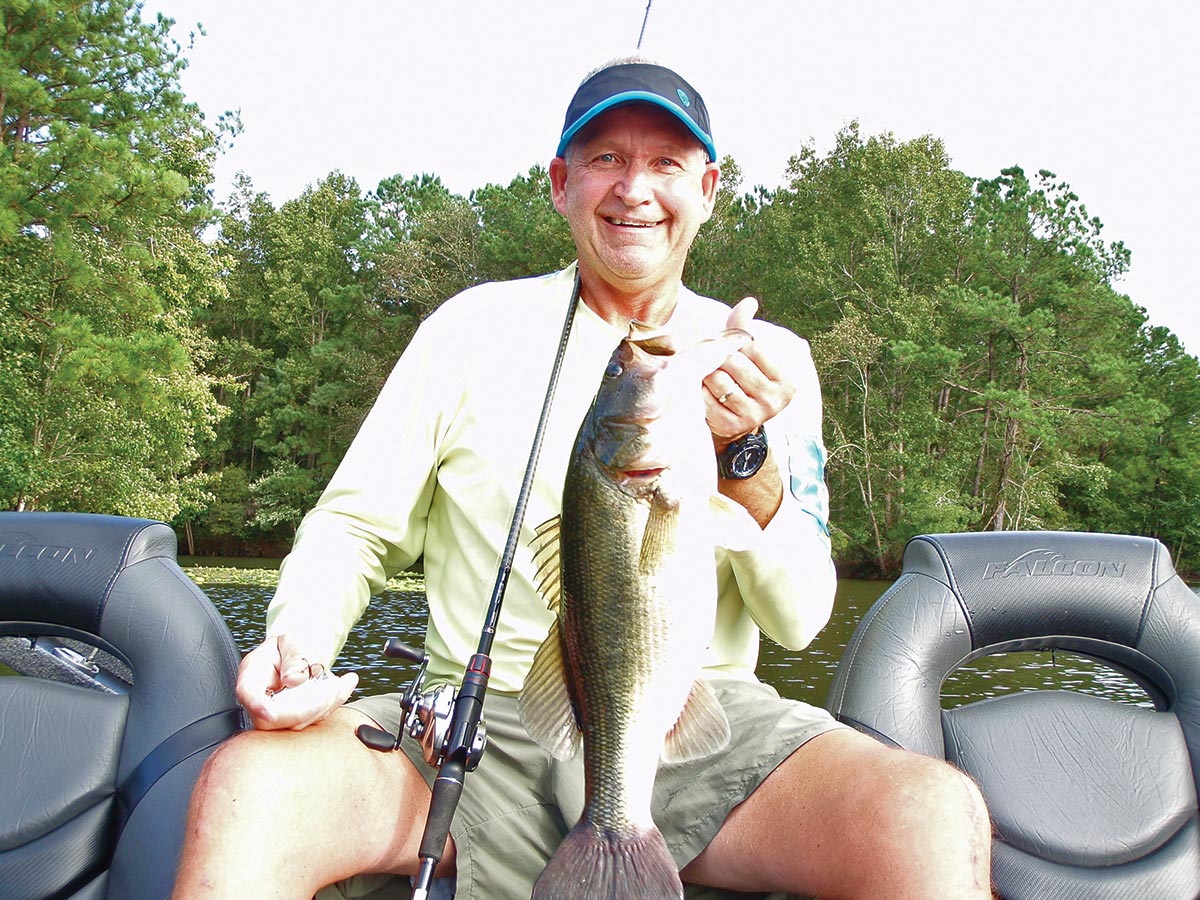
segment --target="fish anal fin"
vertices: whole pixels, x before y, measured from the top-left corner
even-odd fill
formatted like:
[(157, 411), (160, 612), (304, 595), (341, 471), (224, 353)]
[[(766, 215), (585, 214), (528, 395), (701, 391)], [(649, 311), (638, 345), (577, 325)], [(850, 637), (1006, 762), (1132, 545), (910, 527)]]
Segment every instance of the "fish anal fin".
[(662, 756), (664, 762), (674, 763), (702, 758), (722, 750), (730, 740), (730, 726), (724, 710), (708, 682), (703, 679), (697, 679), (676, 724), (667, 735)]
[(536, 653), (518, 700), (519, 713), (523, 725), (536, 742), (557, 759), (567, 759), (574, 755), (582, 741), (573, 704), (570, 697), (559, 626), (556, 619), (546, 639)]

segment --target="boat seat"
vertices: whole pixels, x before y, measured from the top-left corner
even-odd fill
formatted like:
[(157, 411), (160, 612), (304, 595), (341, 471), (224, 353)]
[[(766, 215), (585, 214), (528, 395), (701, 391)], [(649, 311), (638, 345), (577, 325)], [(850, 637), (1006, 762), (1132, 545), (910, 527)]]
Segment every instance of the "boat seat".
[(0, 685), (0, 894), (7, 900), (165, 900), (171, 893), (191, 790), (204, 760), (218, 743), (246, 725), (233, 693), (239, 655), (228, 629), (206, 597), (177, 566), (175, 533), (163, 523), (121, 517), (60, 513), (0, 512), (0, 659), (6, 666)]
[[(993, 885), (1005, 900), (1099, 900), (1200, 897), (1200, 819), (1196, 807), (1200, 766), (1200, 598), (1176, 575), (1166, 548), (1156, 540), (1130, 536), (1050, 532), (919, 535), (906, 546), (902, 574), (862, 618), (839, 663), (826, 705), (837, 718), (887, 743), (948, 760), (978, 781), (993, 819)], [(1127, 675), (1145, 690), (1155, 708), (1064, 690), (1015, 692), (943, 710), (941, 684), (952, 671), (989, 653), (1057, 649), (1085, 655)]]

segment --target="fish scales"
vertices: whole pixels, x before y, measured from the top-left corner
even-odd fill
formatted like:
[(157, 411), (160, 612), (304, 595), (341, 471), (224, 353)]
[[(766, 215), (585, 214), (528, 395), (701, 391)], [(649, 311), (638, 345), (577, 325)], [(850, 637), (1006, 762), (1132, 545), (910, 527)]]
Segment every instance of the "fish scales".
[(594, 402), (580, 428), (565, 480), (561, 516), (538, 530), (539, 587), (557, 616), (546, 642), (537, 655), (521, 697), (521, 716), (531, 734), (557, 757), (567, 758), (583, 743), (586, 805), (579, 824), (564, 839), (534, 887), (533, 900), (582, 900), (613, 897), (680, 898), (683, 891), (676, 866), (651, 815), (651, 795), (660, 757), (680, 760), (713, 753), (728, 742), (728, 724), (714, 695), (700, 677), (700, 662), (712, 632), (716, 601), (712, 529), (715, 466), (700, 393), (700, 381), (749, 338), (744, 332), (730, 333), (679, 352), (667, 336), (641, 333), (636, 323), (613, 354)]

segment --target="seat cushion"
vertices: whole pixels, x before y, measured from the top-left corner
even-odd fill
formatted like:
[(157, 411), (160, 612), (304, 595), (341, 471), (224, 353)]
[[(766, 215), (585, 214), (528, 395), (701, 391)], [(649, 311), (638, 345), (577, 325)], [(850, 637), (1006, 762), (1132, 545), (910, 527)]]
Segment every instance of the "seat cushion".
[(1052, 862), (1091, 867), (1116, 865), (1140, 858), (1166, 844), (1197, 812), (1197, 800), (1186, 743), (1176, 715), (1065, 691), (1033, 691), (995, 698), (944, 712), (948, 758), (977, 780), (991, 810), (998, 838), (1014, 847)]
[(0, 792), (0, 881), (7, 899), (49, 896), (106, 865), (111, 849), (116, 766), (128, 704), (126, 696), (105, 694), (82, 687), (20, 676), (0, 677), (0, 772), (4, 772), (4, 788)]

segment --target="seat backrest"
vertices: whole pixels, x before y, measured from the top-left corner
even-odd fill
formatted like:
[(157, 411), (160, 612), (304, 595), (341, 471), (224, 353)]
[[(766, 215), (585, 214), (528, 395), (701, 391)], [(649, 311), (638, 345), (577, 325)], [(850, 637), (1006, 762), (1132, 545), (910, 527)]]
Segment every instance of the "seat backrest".
[[(119, 517), (61, 513), (5, 512), (0, 513), (0, 635), (11, 654), (4, 660), (23, 677), (0, 677), (0, 756), (0, 893), (8, 900), (116, 900), (160, 900), (170, 895), (191, 791), (204, 759), (219, 742), (246, 725), (233, 693), (239, 655), (224, 621), (176, 563), (176, 534), (163, 523)], [(42, 671), (75, 670), (83, 675), (69, 683), (34, 676)], [(23, 667), (14, 646), (45, 666)], [(115, 673), (103, 672), (94, 659), (110, 661)]]
[[(994, 822), (993, 880), (1003, 898), (1059, 898), (1200, 897), (1200, 624), (1200, 599), (1175, 573), (1167, 550), (1156, 540), (1130, 536), (1051, 532), (1001, 532), (918, 536), (906, 548), (902, 574), (863, 617), (841, 658), (826, 705), (838, 718), (888, 743), (949, 760), (978, 781)], [(941, 684), (954, 669), (993, 652), (1060, 648), (1089, 656), (1127, 674), (1147, 690), (1155, 709), (1067, 691), (1037, 691), (1009, 694), (943, 711)]]

